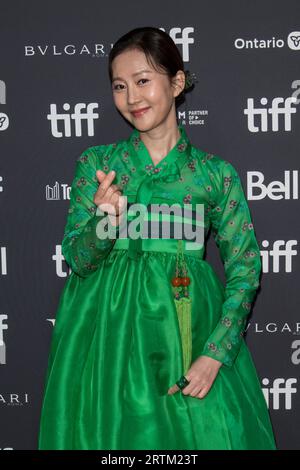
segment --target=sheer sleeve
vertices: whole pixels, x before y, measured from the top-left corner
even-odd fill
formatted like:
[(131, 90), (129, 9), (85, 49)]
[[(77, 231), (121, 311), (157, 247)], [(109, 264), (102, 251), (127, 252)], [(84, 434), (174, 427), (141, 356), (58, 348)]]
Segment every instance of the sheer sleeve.
[[(71, 185), (69, 209), (62, 244), (62, 253), (67, 263), (76, 274), (84, 278), (96, 271), (100, 263), (108, 254), (113, 246), (115, 239), (109, 237), (101, 239), (97, 230), (99, 229), (98, 223), (103, 219), (107, 217), (107, 214), (100, 211), (100, 216), (96, 205), (93, 201), (94, 196), (99, 186), (98, 180), (96, 176), (96, 170), (102, 169), (102, 162), (93, 147), (90, 147), (80, 155), (76, 163), (75, 176)], [(119, 231), (119, 227), (115, 227), (115, 234), (117, 235)], [(98, 146), (97, 149), (102, 149), (104, 151), (105, 146)]]
[(215, 191), (213, 208), (211, 206), (210, 217), (213, 237), (218, 247), (224, 268), (226, 281), (225, 296), (219, 321), (207, 340), (203, 349), (202, 354), (218, 360), (230, 368), (233, 364), (240, 349), (247, 320), (256, 291), (260, 283), (261, 263), (259, 247), (256, 238), (250, 212), (239, 176), (233, 165), (226, 161), (220, 159), (217, 168), (219, 169), (217, 177), (213, 177), (213, 182), (210, 189)]

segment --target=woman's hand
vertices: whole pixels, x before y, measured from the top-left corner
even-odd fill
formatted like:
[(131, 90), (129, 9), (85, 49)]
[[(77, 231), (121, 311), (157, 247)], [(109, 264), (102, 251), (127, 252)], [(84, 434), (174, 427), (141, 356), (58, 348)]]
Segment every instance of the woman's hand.
[[(211, 388), (217, 375), (219, 370), (223, 363), (207, 356), (201, 356), (195, 360), (188, 371), (185, 376), (190, 382), (182, 391), (183, 394), (198, 398), (204, 398)], [(171, 395), (175, 393), (181, 389), (175, 384), (168, 390), (168, 394)]]
[(115, 226), (120, 224), (123, 212), (126, 206), (126, 200), (121, 194), (120, 189), (118, 185), (113, 185), (112, 182), (114, 179), (116, 174), (114, 170), (111, 171), (107, 174), (101, 170), (97, 170), (96, 175), (100, 184), (98, 189), (94, 197), (94, 202), (102, 211), (107, 212), (110, 220), (111, 224)]

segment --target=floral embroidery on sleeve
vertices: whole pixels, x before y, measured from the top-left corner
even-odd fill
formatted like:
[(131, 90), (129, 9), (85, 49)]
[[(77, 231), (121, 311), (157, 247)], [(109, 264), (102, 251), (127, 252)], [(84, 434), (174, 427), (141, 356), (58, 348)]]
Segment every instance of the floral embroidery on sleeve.
[[(106, 257), (112, 248), (115, 238), (99, 239), (96, 232), (97, 224), (107, 215), (96, 215), (97, 207), (93, 200), (95, 194), (99, 185), (96, 175), (96, 171), (100, 166), (95, 164), (97, 156), (92, 148), (89, 148), (77, 159), (75, 172), (75, 176), (72, 183), (70, 195), (70, 203), (68, 211), (68, 215), (62, 243), (62, 252), (66, 261), (75, 273), (82, 277), (86, 277), (97, 269), (101, 260)], [(118, 233), (118, 227), (115, 232)]]
[[(209, 173), (211, 177), (211, 184), (206, 188), (210, 194), (211, 207), (208, 213), (212, 227), (212, 235), (219, 249), (220, 255), (223, 262), (226, 277), (225, 296), (219, 321), (205, 343), (202, 353), (220, 361), (228, 366), (232, 366), (240, 348), (247, 320), (256, 291), (259, 286), (259, 280), (261, 269), (260, 253), (253, 226), (249, 209), (240, 179), (234, 167), (228, 162), (217, 158), (210, 158), (212, 165)], [(213, 194), (214, 187), (217, 192)]]

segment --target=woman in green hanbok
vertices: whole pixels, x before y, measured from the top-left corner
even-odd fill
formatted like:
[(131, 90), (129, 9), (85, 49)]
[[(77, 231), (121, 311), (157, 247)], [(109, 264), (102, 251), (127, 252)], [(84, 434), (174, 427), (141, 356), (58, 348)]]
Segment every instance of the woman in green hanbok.
[[(233, 165), (220, 157), (195, 147), (191, 142), (183, 125), (176, 121), (176, 106), (189, 86), (193, 87), (192, 75), (184, 71), (182, 58), (173, 40), (158, 28), (144, 27), (131, 31), (116, 42), (109, 56), (109, 70), (114, 103), (118, 111), (134, 127), (127, 139), (87, 148), (77, 160), (62, 248), (65, 260), (72, 269), (60, 297), (51, 344), (39, 432), (39, 449), (133, 450), (142, 449), (233, 450), (276, 449), (270, 417), (253, 360), (243, 337), (248, 316), (258, 287), (261, 270), (260, 254), (249, 210), (240, 179)], [(206, 242), (210, 229), (223, 261), (226, 281), (225, 287), (211, 265), (204, 259)], [(136, 229), (134, 207), (146, 207), (143, 217), (148, 236), (130, 237), (129, 227)], [(197, 229), (193, 233), (202, 233), (203, 238), (175, 237), (176, 231), (181, 226)], [(167, 210), (172, 204), (183, 211), (173, 213)], [(170, 235), (164, 238), (165, 226), (170, 227)]]

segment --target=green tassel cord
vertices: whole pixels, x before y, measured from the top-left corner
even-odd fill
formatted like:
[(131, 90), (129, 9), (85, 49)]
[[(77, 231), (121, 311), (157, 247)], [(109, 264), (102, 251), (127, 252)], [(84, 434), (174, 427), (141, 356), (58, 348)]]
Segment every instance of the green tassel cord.
[(177, 314), (182, 345), (183, 363), (183, 374), (187, 373), (188, 369), (190, 368), (192, 356), (192, 301), (189, 295), (189, 291), (188, 287), (190, 283), (190, 279), (187, 275), (187, 266), (184, 258), (183, 245), (183, 241), (178, 239), (178, 244), (176, 266), (176, 275), (172, 280), (172, 284), (174, 296), (174, 300)]
[(191, 361), (191, 355), (192, 351), (191, 344), (191, 299), (183, 298), (179, 300), (175, 299), (175, 304), (177, 312), (182, 344), (183, 359), (184, 375), (190, 367)]

